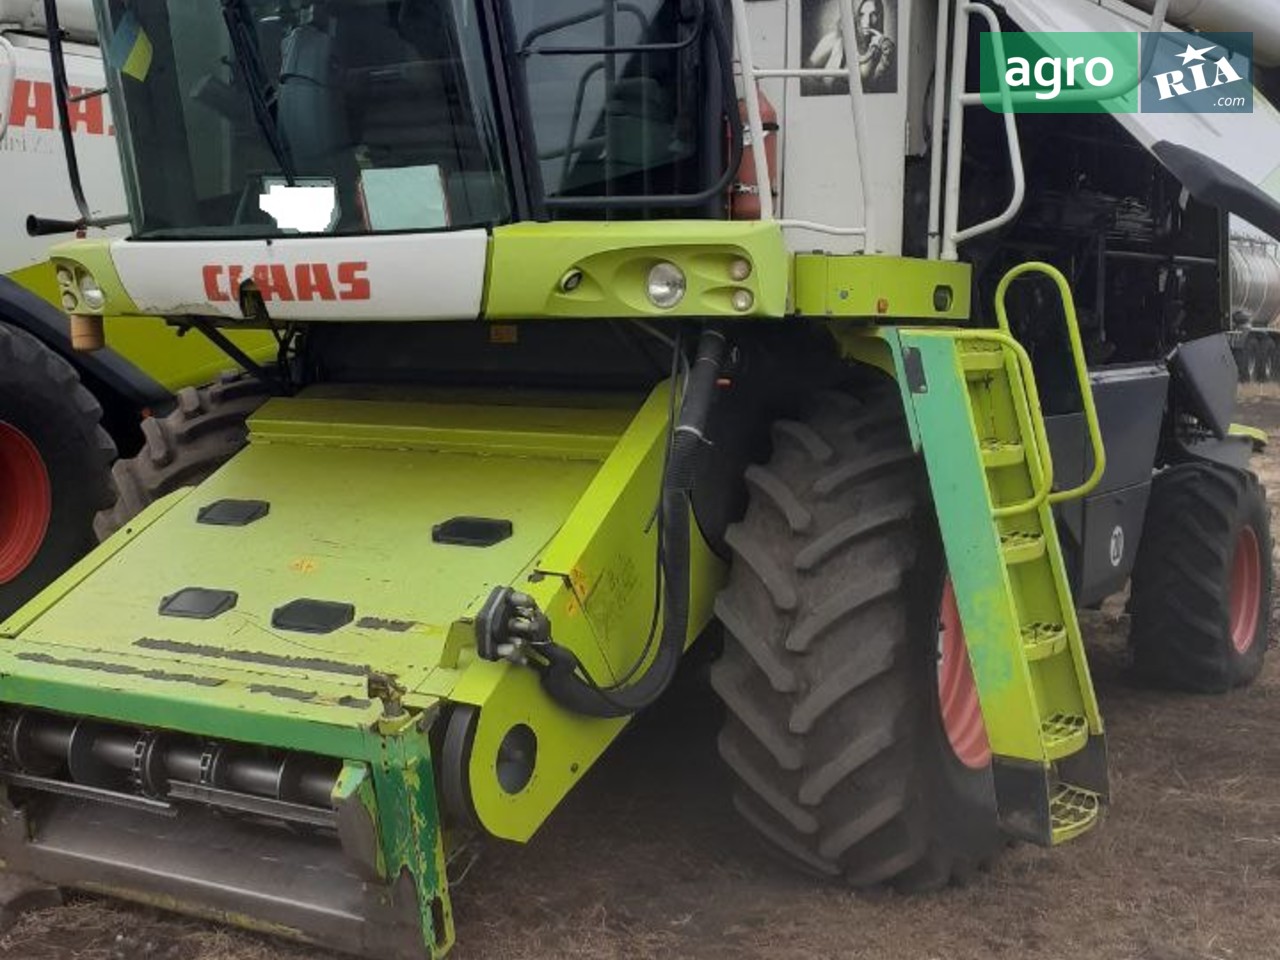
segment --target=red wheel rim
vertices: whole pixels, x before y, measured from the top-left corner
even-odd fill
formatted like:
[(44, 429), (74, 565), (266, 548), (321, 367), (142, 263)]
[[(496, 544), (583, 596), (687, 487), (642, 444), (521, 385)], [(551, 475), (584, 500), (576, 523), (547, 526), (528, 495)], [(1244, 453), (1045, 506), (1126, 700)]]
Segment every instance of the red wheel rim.
[(967, 647), (952, 583), (949, 577), (945, 583), (939, 611), (939, 657), (938, 668), (939, 706), (942, 723), (953, 751), (959, 761), (970, 769), (983, 769), (991, 763), (992, 754), (982, 715), (976, 686), (967, 652)]
[(1230, 627), (1232, 644), (1239, 653), (1246, 653), (1255, 642), (1260, 615), (1260, 605), (1262, 589), (1262, 560), (1257, 536), (1251, 527), (1245, 526), (1237, 539), (1232, 568), (1230, 591)]
[(51, 490), (47, 470), (37, 449), (24, 433), (4, 422), (0, 422), (0, 584), (10, 582), (25, 570), (38, 552), (47, 531), (51, 513)]

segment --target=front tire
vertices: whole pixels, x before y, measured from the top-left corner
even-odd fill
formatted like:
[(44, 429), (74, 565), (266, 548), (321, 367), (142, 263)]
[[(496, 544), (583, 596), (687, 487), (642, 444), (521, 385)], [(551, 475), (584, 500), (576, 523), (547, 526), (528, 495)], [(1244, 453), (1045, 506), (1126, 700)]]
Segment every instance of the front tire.
[(1263, 489), (1255, 475), (1208, 463), (1190, 463), (1170, 467), (1155, 478), (1132, 580), (1130, 643), (1136, 677), (1153, 685), (1197, 693), (1218, 693), (1251, 683), (1259, 674), (1267, 646), (1272, 585), (1270, 516)]
[(0, 619), (6, 617), (94, 546), (93, 523), (95, 513), (111, 502), (110, 468), (117, 453), (113, 442), (100, 426), (101, 408), (67, 361), (25, 332), (0, 323)]
[(896, 386), (879, 378), (857, 398), (841, 393), (814, 396), (804, 417), (775, 423), (772, 459), (747, 471), (750, 501), (746, 515), (726, 536), (734, 558), (729, 582), (715, 607), (726, 631), (726, 651), (712, 671), (713, 685), (728, 707), (719, 742), (720, 754), (734, 776), (734, 805), (771, 847), (801, 869), (861, 886), (888, 883), (909, 890), (934, 888), (966, 876), (1001, 848), (989, 763), (974, 769), (957, 757), (942, 723), (939, 701), (939, 615), (946, 575), (922, 466), (912, 450)]
[(177, 393), (174, 409), (166, 416), (143, 420), (144, 448), (133, 458), (117, 462), (112, 473), (117, 496), (114, 504), (98, 516), (94, 526), (101, 540), (118, 530), (152, 502), (180, 488), (200, 484), (246, 445), (248, 436), (247, 419), (270, 395), (269, 386), (247, 375), (227, 374), (214, 384), (203, 388), (184, 387)]

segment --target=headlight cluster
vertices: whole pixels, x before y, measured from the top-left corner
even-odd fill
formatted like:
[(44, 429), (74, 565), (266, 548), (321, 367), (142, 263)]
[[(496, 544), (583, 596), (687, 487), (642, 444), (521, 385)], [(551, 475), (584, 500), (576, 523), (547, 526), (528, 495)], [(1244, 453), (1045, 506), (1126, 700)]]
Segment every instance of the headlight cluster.
[(62, 263), (57, 265), (55, 270), (62, 305), (68, 313), (93, 314), (102, 312), (106, 306), (107, 297), (101, 286), (88, 270), (78, 265)]
[[(688, 287), (686, 275), (679, 266), (668, 261), (657, 261), (648, 271), (645, 287), (646, 296), (653, 306), (663, 310), (672, 310), (683, 301)], [(729, 263), (727, 271), (728, 279), (735, 283), (745, 283), (753, 275), (753, 266), (750, 260), (739, 256)], [(736, 312), (743, 313), (751, 311), (755, 304), (755, 297), (752, 291), (744, 287), (736, 287), (729, 295), (729, 303)]]

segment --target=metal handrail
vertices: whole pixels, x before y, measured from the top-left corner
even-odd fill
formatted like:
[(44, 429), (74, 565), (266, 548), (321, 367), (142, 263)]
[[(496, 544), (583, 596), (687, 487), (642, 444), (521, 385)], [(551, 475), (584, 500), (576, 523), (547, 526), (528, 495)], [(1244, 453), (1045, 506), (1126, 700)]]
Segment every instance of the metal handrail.
[[(1030, 273), (1038, 273), (1049, 277), (1057, 286), (1062, 302), (1075, 374), (1079, 383), (1082, 405), (1094, 457), (1093, 471), (1082, 484), (1070, 489), (1049, 494), (1048, 503), (1055, 504), (1083, 497), (1094, 490), (1100, 482), (1106, 468), (1106, 453), (1093, 395), (1076, 311), (1069, 281), (1063, 273), (1055, 267), (1044, 262), (1032, 261), (1017, 266), (1006, 273), (999, 284), (996, 294), (996, 315), (1001, 331), (1012, 337), (1008, 319), (1006, 303), (1007, 292), (1014, 281)], [(1038, 406), (1038, 391), (1032, 374), (1028, 395), (1035, 391)]]
[[(756, 172), (762, 220), (776, 220), (780, 226), (839, 236), (876, 237), (873, 207), (868, 203), (866, 184), (868, 168), (867, 145), (868, 122), (865, 97), (862, 82), (853, 0), (838, 0), (846, 67), (836, 70), (801, 68), (790, 69), (756, 68), (745, 0), (731, 0), (747, 117), (747, 125)], [(864, 226), (842, 227), (795, 219), (777, 219), (775, 212), (757, 82), (762, 79), (801, 79), (806, 78), (847, 79), (858, 160), (858, 188), (864, 214)]]
[(1012, 92), (1001, 75), (1000, 86), (1009, 159), (1013, 177), (1013, 196), (1004, 211), (994, 218), (961, 230), (959, 226), (959, 198), (961, 190), (962, 152), (965, 122), (966, 98), (965, 82), (968, 64), (968, 17), (975, 14), (985, 19), (993, 36), (998, 58), (1003, 56), (1003, 37), (998, 17), (990, 7), (982, 3), (959, 0), (953, 34), (952, 65), (950, 91), (950, 121), (945, 189), (945, 223), (941, 254), (942, 259), (957, 260), (959, 243), (1000, 228), (1013, 220), (1020, 211), (1025, 199), (1026, 181), (1016, 117), (1012, 109)]
[[(959, 244), (1004, 226), (1017, 216), (1025, 200), (1025, 173), (1013, 104), (1031, 101), (1032, 94), (1011, 92), (1003, 75), (999, 78), (1000, 94), (1014, 185), (1013, 195), (1004, 212), (994, 218), (964, 229), (959, 229), (959, 204), (965, 108), (985, 104), (982, 92), (968, 92), (965, 87), (968, 63), (968, 15), (975, 14), (986, 20), (999, 62), (1003, 62), (1003, 34), (998, 17), (989, 6), (976, 0), (956, 0), (956, 20), (952, 34), (952, 58), (949, 97), (949, 123), (945, 180), (945, 205), (938, 167), (942, 92), (935, 89), (934, 133), (928, 236), (929, 256), (957, 260)], [(1094, 91), (1065, 91), (1059, 96), (1062, 101), (1097, 102), (1130, 93), (1137, 84), (1122, 84)], [(940, 6), (937, 42), (937, 76), (945, 75), (945, 43), (949, 22), (950, 4), (944, 1)], [(1154, 33), (1163, 32), (1171, 0), (1156, 0), (1148, 30)], [(1150, 54), (1143, 58), (1138, 81), (1149, 72)]]

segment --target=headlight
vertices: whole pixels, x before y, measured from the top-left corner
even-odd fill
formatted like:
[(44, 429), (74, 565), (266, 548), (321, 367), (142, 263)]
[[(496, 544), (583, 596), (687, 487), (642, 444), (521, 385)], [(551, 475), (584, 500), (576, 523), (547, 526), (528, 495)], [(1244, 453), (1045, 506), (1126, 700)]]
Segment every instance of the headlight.
[(739, 312), (746, 312), (751, 310), (754, 305), (754, 296), (749, 290), (743, 289), (739, 289), (734, 291), (731, 297), (731, 302), (734, 309)]
[(70, 269), (63, 267), (59, 267), (56, 271), (56, 276), (59, 284), (64, 287), (71, 287), (74, 282), (74, 277)]
[(671, 309), (680, 303), (686, 293), (686, 279), (684, 273), (674, 264), (662, 260), (653, 266), (648, 275), (646, 289), (647, 296), (653, 305), (661, 309)]
[(67, 292), (62, 295), (62, 303), (65, 310), (69, 312), (74, 312), (78, 306), (78, 302), (74, 294), (70, 292)]
[(752, 271), (752, 265), (750, 261), (744, 258), (737, 258), (730, 263), (729, 270), (729, 274), (731, 279), (737, 282), (743, 282), (750, 278)]
[(78, 285), (80, 294), (85, 306), (91, 310), (99, 310), (104, 307), (106, 298), (104, 293), (93, 277), (87, 273), (82, 273), (79, 278)]

